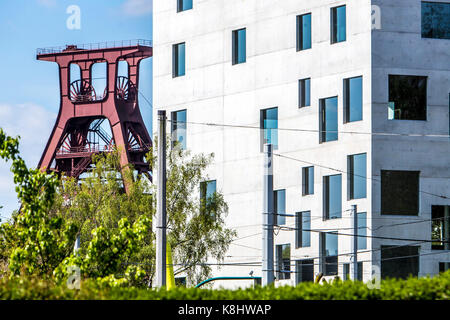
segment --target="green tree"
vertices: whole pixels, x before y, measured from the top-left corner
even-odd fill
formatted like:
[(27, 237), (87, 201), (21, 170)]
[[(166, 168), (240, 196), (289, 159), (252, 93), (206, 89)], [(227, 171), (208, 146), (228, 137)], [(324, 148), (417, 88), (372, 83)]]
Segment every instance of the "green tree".
[[(222, 261), (235, 232), (225, 227), (224, 219), (228, 211), (228, 207), (221, 193), (217, 192), (203, 202), (198, 198), (200, 182), (207, 180), (205, 171), (213, 159), (213, 155), (193, 155), (177, 147), (167, 151), (167, 214), (168, 240), (172, 248), (176, 275), (184, 273), (187, 277), (190, 285), (211, 276), (211, 267), (207, 264), (209, 260)], [(132, 224), (141, 216), (152, 222), (156, 212), (156, 187), (144, 177), (127, 177), (129, 193), (123, 192), (123, 184), (119, 172), (124, 172), (131, 175), (134, 170), (121, 170), (117, 152), (98, 156), (94, 160), (95, 166), (80, 184), (72, 179), (63, 180), (56, 204), (52, 210), (52, 215), (62, 217), (78, 226), (81, 243), (80, 256), (86, 256), (93, 238), (93, 230), (100, 228), (113, 232), (118, 228), (120, 220), (125, 217)], [(131, 265), (146, 273), (141, 285), (151, 285), (155, 272), (155, 235), (149, 232), (147, 236), (139, 240), (138, 249), (133, 254), (121, 255), (111, 270), (123, 275)], [(156, 157), (151, 151), (147, 157), (154, 171), (156, 170)]]

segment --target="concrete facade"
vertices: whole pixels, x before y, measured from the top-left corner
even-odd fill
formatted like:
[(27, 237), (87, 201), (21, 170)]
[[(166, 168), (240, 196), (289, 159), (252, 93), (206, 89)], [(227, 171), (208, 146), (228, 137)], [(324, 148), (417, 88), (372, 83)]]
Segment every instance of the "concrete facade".
[[(176, 0), (154, 0), (154, 120), (159, 109), (169, 112), (187, 109), (187, 122), (223, 124), (260, 127), (260, 110), (278, 106), (278, 128), (300, 129), (305, 131), (278, 130), (278, 148), (275, 153), (301, 160), (297, 161), (274, 156), (274, 190), (286, 189), (286, 214), (311, 210), (311, 230), (337, 230), (343, 234), (352, 234), (351, 205), (357, 204), (359, 212), (367, 212), (367, 236), (431, 239), (431, 222), (391, 227), (381, 227), (394, 223), (431, 218), (431, 205), (450, 205), (450, 200), (420, 192), (420, 215), (412, 217), (380, 215), (380, 170), (420, 170), (420, 189), (430, 193), (450, 195), (449, 138), (381, 136), (366, 134), (352, 134), (347, 132), (374, 132), (449, 135), (450, 40), (421, 39), (420, 0), (304, 0), (194, 0), (193, 9), (177, 13)], [(260, 130), (251, 128), (211, 126), (187, 123), (187, 148), (193, 153), (215, 153), (215, 162), (208, 170), (209, 179), (217, 181), (217, 189), (222, 192), (229, 206), (227, 226), (238, 231), (238, 239), (231, 244), (225, 263), (261, 262), (263, 194), (263, 156), (260, 143)], [(387, 120), (388, 74), (428, 75), (427, 121)], [(367, 198), (347, 200), (347, 155), (367, 153)], [(363, 77), (363, 121), (343, 123), (343, 78)], [(319, 99), (338, 96), (338, 141), (319, 143)], [(342, 174), (342, 218), (323, 221), (323, 176)], [(275, 237), (275, 244), (291, 244), (291, 270), (295, 271), (295, 260), (315, 258), (314, 274), (320, 273), (319, 233), (311, 232), (311, 247), (295, 249), (295, 231), (278, 230)], [(380, 245), (400, 245), (406, 242), (367, 238), (367, 249), (358, 254), (358, 260), (363, 262), (363, 280), (370, 280), (372, 265), (380, 266)], [(330, 8), (346, 4), (347, 29), (345, 42), (330, 44)], [(305, 13), (312, 13), (312, 49), (296, 52), (296, 17)], [(246, 63), (232, 65), (232, 31), (246, 27)], [(172, 45), (186, 42), (186, 76), (172, 78)], [(450, 252), (420, 257), (420, 275), (437, 274), (438, 262), (450, 262)], [(214, 269), (214, 276), (246, 276), (252, 271), (255, 276), (261, 276), (261, 266), (233, 266)], [(339, 277), (343, 275), (343, 264), (350, 262), (352, 237), (340, 235), (338, 240), (339, 254)], [(298, 108), (298, 79), (311, 78), (311, 107)], [(314, 164), (315, 195), (302, 196), (302, 167)], [(372, 5), (379, 6), (381, 14), (381, 30), (372, 30)], [(248, 281), (234, 282), (216, 282), (216, 286), (236, 287), (250, 285)], [(296, 276), (292, 272), (290, 280), (278, 280), (277, 284), (295, 284)], [(420, 253), (431, 252), (431, 243), (423, 243)], [(295, 227), (295, 217), (286, 217), (286, 226)]]

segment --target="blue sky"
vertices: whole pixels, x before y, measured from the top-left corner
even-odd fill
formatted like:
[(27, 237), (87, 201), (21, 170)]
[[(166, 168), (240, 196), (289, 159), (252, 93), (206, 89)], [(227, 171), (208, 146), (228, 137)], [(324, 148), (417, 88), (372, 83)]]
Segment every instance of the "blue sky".
[[(152, 40), (152, 0), (1, 0), (0, 5), (0, 39), (2, 44), (0, 54), (0, 126), (11, 136), (21, 135), (21, 153), (29, 166), (36, 166), (39, 160), (54, 124), (59, 107), (59, 88), (58, 69), (56, 64), (36, 60), (36, 48), (119, 40), (142, 39)], [(17, 202), (9, 166), (0, 159), (0, 206), (4, 207), (0, 212), (4, 221), (17, 206)], [(152, 102), (152, 58), (141, 62), (141, 70), (140, 91)], [(81, 10), (81, 30), (68, 30), (66, 22), (70, 15), (65, 12), (70, 5), (77, 5)], [(141, 97), (140, 102), (141, 111), (148, 129), (151, 134), (151, 108)]]

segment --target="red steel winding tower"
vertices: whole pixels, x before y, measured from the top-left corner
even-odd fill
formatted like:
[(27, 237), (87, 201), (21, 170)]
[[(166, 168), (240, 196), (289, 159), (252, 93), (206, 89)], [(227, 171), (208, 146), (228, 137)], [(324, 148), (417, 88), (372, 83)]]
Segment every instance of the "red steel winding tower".
[[(152, 46), (150, 41), (141, 40), (75, 46), (71, 45), (61, 48), (38, 49), (37, 60), (56, 62), (59, 67), (61, 104), (57, 120), (38, 166), (43, 170), (53, 171), (77, 178), (89, 169), (92, 163), (92, 155), (111, 151), (115, 145), (120, 151), (120, 161), (122, 168), (126, 168), (129, 163), (141, 174), (146, 174), (150, 179), (150, 169), (149, 164), (145, 162), (145, 154), (149, 152), (152, 142), (142, 118), (138, 102), (139, 65), (142, 59), (152, 57)], [(98, 63), (106, 64), (106, 86), (103, 92), (96, 92), (93, 84), (95, 80), (93, 76), (92, 67)], [(119, 64), (122, 60), (128, 63), (128, 77), (119, 76)], [(71, 81), (71, 70), (76, 64), (80, 71), (78, 80)], [(102, 123), (107, 119), (111, 128), (112, 136), (102, 128)]]

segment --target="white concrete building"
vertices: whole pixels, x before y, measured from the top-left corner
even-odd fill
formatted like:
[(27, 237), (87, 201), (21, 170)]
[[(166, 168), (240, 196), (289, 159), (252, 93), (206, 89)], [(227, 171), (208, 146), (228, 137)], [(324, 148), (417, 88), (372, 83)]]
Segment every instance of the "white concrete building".
[[(275, 252), (285, 249), (275, 266), (288, 272), (277, 273), (277, 284), (290, 284), (310, 280), (321, 271), (329, 278), (345, 278), (352, 260), (353, 226), (352, 205), (357, 205), (360, 219), (358, 259), (361, 263), (360, 276), (366, 281), (372, 277), (372, 265), (380, 268), (382, 276), (433, 275), (450, 266), (450, 245), (438, 241), (449, 237), (450, 177), (449, 101), (450, 87), (450, 0), (431, 3), (415, 0), (154, 0), (154, 122), (157, 110), (164, 109), (172, 119), (176, 111), (187, 110), (177, 115), (179, 121), (187, 121), (186, 132), (179, 132), (187, 149), (195, 153), (215, 153), (215, 162), (208, 172), (230, 207), (226, 225), (237, 230), (239, 238), (231, 244), (225, 264), (261, 262), (263, 194), (263, 165), (262, 140), (266, 131), (256, 128), (270, 127), (270, 142), (277, 144), (274, 160), (274, 190), (280, 190), (278, 212), (293, 216), (278, 216), (280, 227), (275, 228)], [(261, 276), (261, 266), (228, 265), (214, 271), (214, 276), (247, 276), (252, 270), (254, 276)], [(251, 281), (221, 281), (214, 285), (230, 287), (250, 285)], [(207, 126), (200, 123), (223, 124), (227, 126)], [(388, 251), (384, 246), (397, 246)], [(338, 233), (325, 235), (325, 231)]]

